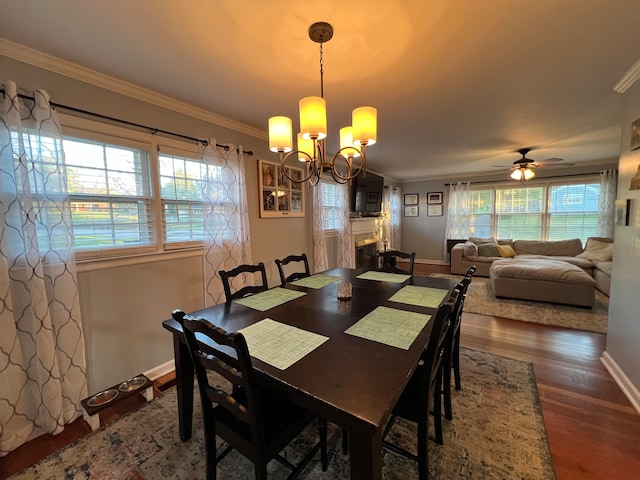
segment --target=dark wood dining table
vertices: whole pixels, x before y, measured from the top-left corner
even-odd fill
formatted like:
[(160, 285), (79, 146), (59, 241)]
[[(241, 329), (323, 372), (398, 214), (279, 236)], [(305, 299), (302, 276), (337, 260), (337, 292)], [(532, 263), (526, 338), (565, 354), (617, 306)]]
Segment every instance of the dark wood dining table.
[[(327, 341), (283, 371), (254, 357), (253, 362), (258, 382), (349, 431), (350, 474), (352, 479), (380, 479), (382, 475), (382, 432), (394, 406), (417, 365), (421, 352), (426, 348), (433, 322), (428, 322), (407, 350), (380, 343), (345, 333), (347, 329), (379, 306), (433, 315), (438, 308), (424, 307), (389, 301), (390, 297), (404, 286), (411, 285), (442, 289), (451, 292), (456, 282), (450, 279), (414, 276), (402, 283), (360, 279), (356, 278), (365, 270), (337, 268), (321, 273), (340, 277), (339, 282), (351, 282), (353, 299), (346, 301), (337, 299), (337, 282), (318, 288), (308, 288), (287, 284), (286, 288), (303, 291), (305, 295), (265, 311), (257, 310), (232, 302), (189, 313), (193, 316), (205, 318), (227, 331), (236, 331), (267, 318), (328, 337)], [(183, 442), (191, 438), (194, 389), (194, 370), (180, 325), (173, 318), (163, 321), (163, 326), (173, 334), (180, 437)]]

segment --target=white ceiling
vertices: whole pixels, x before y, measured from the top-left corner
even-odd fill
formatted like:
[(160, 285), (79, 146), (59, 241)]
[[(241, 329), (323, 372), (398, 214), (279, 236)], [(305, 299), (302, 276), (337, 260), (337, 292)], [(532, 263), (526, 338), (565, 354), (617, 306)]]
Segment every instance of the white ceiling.
[(529, 156), (537, 161), (556, 156), (577, 164), (617, 158), (620, 150), (621, 95), (612, 88), (639, 59), (640, 33), (640, 0), (291, 0), (120, 0), (98, 1), (74, 0), (0, 0), (0, 37), (191, 104), (266, 132), (268, 116), (291, 115), (297, 128), (297, 101), (304, 96), (319, 95), (319, 51), (306, 32), (311, 23), (328, 20), (334, 27), (334, 38), (324, 45), (324, 80), (329, 120), (329, 150), (337, 149), (338, 128), (350, 123), (350, 112), (355, 106), (370, 105), (378, 108), (378, 143), (368, 150), (369, 168), (402, 180), (496, 171), (491, 165), (509, 165), (520, 156), (513, 151), (522, 147), (536, 147)]

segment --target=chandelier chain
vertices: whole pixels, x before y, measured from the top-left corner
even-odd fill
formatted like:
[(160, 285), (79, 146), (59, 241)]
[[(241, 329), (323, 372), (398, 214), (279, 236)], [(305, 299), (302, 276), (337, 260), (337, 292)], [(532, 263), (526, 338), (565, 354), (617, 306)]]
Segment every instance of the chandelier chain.
[(324, 85), (323, 78), (324, 70), (323, 49), (323, 43), (321, 42), (319, 47), (320, 51), (320, 79), (321, 97), (324, 98)]

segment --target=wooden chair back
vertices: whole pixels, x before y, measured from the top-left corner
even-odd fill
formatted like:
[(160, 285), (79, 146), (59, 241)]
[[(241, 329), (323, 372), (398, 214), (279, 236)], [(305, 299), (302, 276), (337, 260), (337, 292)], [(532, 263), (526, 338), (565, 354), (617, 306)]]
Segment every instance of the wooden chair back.
[[(268, 290), (268, 285), (265, 266), (261, 261), (259, 264), (255, 265), (244, 264), (228, 271), (220, 270), (219, 273), (224, 289), (226, 301), (229, 302), (234, 299), (240, 298), (257, 293)], [(261, 274), (262, 285), (247, 285), (232, 293), (231, 290), (231, 283), (234, 278), (242, 274), (254, 274), (258, 272)]]
[[(388, 250), (390, 251), (378, 252), (377, 255), (377, 270), (383, 272), (405, 274), (413, 275), (415, 256), (415, 252), (409, 253), (403, 252), (396, 250)], [(404, 269), (398, 267), (398, 258), (406, 260), (409, 262), (408, 268)]]
[[(303, 253), (300, 255), (290, 255), (282, 259), (276, 259), (275, 262), (278, 268), (281, 281), (281, 286), (284, 287), (286, 283), (310, 276), (310, 272), (307, 254)], [(297, 262), (302, 263), (301, 268), (304, 270), (293, 272), (287, 276), (285, 272), (285, 267), (291, 263), (295, 263)]]

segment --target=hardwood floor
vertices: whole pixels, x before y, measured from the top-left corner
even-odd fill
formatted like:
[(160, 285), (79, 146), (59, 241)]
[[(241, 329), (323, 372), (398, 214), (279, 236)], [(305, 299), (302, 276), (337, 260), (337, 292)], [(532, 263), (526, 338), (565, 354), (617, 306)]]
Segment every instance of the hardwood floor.
[[(604, 351), (606, 335), (466, 313), (463, 317), (461, 340), (463, 346), (533, 363), (544, 419), (557, 480), (591, 479), (596, 480), (625, 480), (637, 479), (640, 471), (640, 416), (605, 369), (600, 359)], [(91, 430), (83, 419), (78, 419), (57, 436), (45, 435), (23, 446), (0, 460), (0, 479), (5, 479), (12, 474), (85, 435)], [(124, 402), (104, 412), (103, 424), (144, 403), (141, 397), (132, 397), (131, 402)], [(448, 266), (416, 264), (415, 274), (448, 273)], [(158, 392), (173, 384), (172, 375), (154, 381)]]

